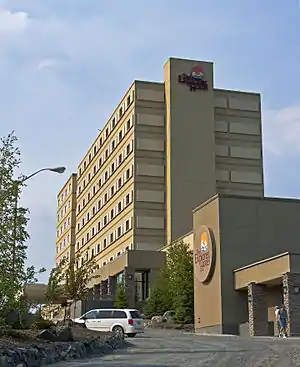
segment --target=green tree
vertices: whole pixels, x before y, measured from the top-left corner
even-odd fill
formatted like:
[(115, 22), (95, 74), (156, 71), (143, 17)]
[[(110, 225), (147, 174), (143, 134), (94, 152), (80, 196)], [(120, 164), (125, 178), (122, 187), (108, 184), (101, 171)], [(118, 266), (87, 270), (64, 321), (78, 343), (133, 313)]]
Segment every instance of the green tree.
[(155, 315), (162, 315), (165, 311), (170, 310), (174, 311), (174, 318), (176, 322), (183, 323), (190, 323), (193, 321), (194, 301), (193, 259), (193, 254), (188, 245), (181, 241), (171, 245), (167, 251), (166, 256), (166, 267), (162, 271), (151, 291), (144, 310), (147, 317), (151, 317)]
[(119, 283), (121, 284), (118, 284), (115, 296), (115, 307), (121, 309), (128, 308), (128, 303), (127, 301), (125, 288), (123, 283)]
[(22, 302), (22, 309), (25, 303), (20, 301), (23, 288), (26, 283), (36, 281), (35, 274), (40, 273), (35, 271), (34, 267), (25, 268), (25, 264), (27, 257), (27, 247), (26, 242), (29, 238), (26, 228), (28, 221), (28, 209), (16, 206), (23, 187), (21, 181), (22, 177), (15, 179), (15, 174), (19, 169), (21, 162), (21, 154), (17, 144), (17, 138), (12, 131), (7, 137), (0, 138), (0, 254), (0, 316), (3, 320), (7, 314), (13, 310), (19, 311)]
[(82, 252), (78, 252), (75, 257), (70, 259), (70, 262), (65, 257), (56, 267), (52, 269), (50, 273), (46, 295), (46, 297), (50, 305), (60, 303), (65, 306), (65, 317), (66, 315), (66, 311), (67, 301), (74, 303), (75, 307), (77, 301), (86, 299), (90, 291), (92, 279), (98, 278), (95, 271), (99, 268), (94, 257), (88, 259), (89, 248), (88, 248), (84, 257)]

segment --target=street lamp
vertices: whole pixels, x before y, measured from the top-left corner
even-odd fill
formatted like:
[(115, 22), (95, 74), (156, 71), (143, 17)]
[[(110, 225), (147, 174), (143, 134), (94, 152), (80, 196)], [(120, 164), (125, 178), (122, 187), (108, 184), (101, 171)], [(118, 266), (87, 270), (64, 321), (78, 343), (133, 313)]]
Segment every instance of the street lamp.
[(63, 167), (55, 167), (53, 168), (44, 168), (40, 169), (33, 173), (27, 176), (26, 176), (19, 180), (15, 180), (15, 188), (16, 192), (15, 197), (14, 216), (13, 235), (13, 241), (12, 258), (13, 274), (15, 270), (16, 253), (17, 241), (17, 234), (16, 236), (17, 228), (17, 219), (18, 199), (18, 187), (25, 182), (34, 176), (40, 173), (40, 172), (47, 171), (54, 172), (59, 174), (63, 174), (67, 168)]

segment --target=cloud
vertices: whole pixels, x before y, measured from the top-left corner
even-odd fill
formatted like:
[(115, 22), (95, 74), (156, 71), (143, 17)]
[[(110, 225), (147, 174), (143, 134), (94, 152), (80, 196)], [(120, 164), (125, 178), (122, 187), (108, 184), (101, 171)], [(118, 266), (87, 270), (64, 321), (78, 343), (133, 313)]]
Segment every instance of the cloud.
[(2, 9), (0, 9), (0, 36), (7, 35), (24, 31), (26, 29), (30, 22), (28, 14), (24, 12), (12, 12), (8, 10)]
[(37, 68), (39, 69), (37, 70), (44, 70), (42, 69), (52, 68), (58, 65), (59, 64), (58, 60), (52, 59), (44, 59), (40, 61)]
[(276, 110), (272, 110), (266, 111), (263, 115), (263, 125), (264, 143), (266, 150), (275, 155), (286, 155), (300, 154), (300, 104)]

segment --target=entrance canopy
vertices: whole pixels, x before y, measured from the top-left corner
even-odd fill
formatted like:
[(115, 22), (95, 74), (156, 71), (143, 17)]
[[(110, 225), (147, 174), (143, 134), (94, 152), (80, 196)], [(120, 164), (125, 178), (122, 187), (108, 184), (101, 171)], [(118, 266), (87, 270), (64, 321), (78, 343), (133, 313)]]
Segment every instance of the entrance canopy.
[(254, 283), (265, 284), (273, 285), (282, 283), (282, 278), (283, 274), (291, 272), (300, 273), (300, 254), (286, 252), (273, 257), (269, 258), (263, 260), (243, 267), (235, 270), (234, 269), (235, 287), (236, 290), (240, 290), (247, 289), (248, 284), (254, 282)]

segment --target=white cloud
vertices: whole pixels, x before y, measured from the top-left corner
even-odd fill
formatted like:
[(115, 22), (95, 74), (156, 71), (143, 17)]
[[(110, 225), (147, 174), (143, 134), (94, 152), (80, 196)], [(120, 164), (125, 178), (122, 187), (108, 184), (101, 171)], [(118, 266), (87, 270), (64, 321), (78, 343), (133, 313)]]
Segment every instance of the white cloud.
[(21, 32), (25, 30), (26, 29), (28, 25), (30, 20), (28, 14), (24, 12), (12, 12), (8, 10), (2, 9), (0, 9), (0, 35), (4, 35)]
[(42, 69), (52, 68), (58, 65), (58, 61), (54, 59), (44, 59), (40, 61), (37, 68), (39, 69), (37, 70), (44, 70)]
[(266, 149), (272, 153), (278, 155), (285, 155), (300, 154), (300, 104), (294, 106), (283, 108), (284, 109), (266, 111), (263, 116), (263, 122), (264, 144)]

